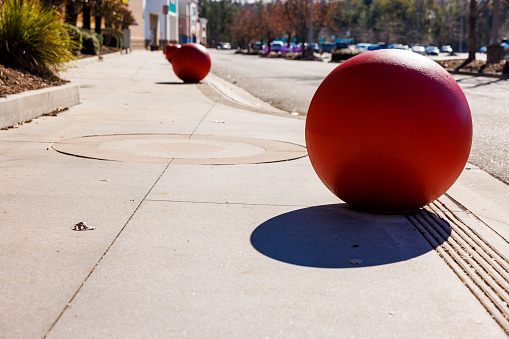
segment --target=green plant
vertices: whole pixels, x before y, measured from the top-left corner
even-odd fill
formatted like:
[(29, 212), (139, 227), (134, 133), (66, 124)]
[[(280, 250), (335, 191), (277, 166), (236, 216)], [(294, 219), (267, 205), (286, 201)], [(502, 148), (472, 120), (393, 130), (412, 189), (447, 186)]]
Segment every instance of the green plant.
[(65, 68), (67, 63), (75, 59), (72, 50), (76, 48), (76, 42), (72, 40), (69, 34), (69, 26), (61, 23), (60, 13), (48, 6), (43, 5), (37, 0), (4, 0), (0, 7), (0, 63), (24, 69), (32, 73), (51, 74)]
[(69, 27), (69, 35), (76, 45), (72, 50), (73, 55), (78, 55), (81, 51), (83, 44), (83, 37), (82, 33), (80, 29), (73, 25), (68, 25)]
[(87, 29), (81, 29), (82, 36), (83, 38), (83, 42), (81, 52), (84, 54), (97, 55), (99, 52), (101, 48), (103, 42), (103, 38), (102, 35), (96, 33), (95, 31)]
[(101, 34), (103, 37), (104, 45), (106, 46), (113, 47), (119, 49), (123, 48), (123, 33), (115, 29), (111, 28), (106, 28), (102, 30)]

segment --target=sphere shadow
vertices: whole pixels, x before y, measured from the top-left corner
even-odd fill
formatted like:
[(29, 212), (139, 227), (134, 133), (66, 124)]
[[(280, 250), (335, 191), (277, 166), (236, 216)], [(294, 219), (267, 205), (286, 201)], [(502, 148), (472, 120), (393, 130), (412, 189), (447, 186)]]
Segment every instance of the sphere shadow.
[[(282, 262), (301, 266), (321, 268), (351, 268), (384, 265), (408, 260), (420, 256), (434, 249), (404, 215), (387, 215), (362, 212), (352, 209), (348, 204), (337, 204), (311, 207), (294, 211), (277, 216), (263, 223), (252, 232), (250, 240), (253, 247), (263, 255)], [(450, 230), (446, 233), (450, 235)]]

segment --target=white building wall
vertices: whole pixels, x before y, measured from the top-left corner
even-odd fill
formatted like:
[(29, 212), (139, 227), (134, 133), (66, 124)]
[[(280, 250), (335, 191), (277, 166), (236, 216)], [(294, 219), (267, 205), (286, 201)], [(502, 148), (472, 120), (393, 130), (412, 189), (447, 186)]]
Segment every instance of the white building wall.
[(199, 20), (198, 5), (196, 0), (179, 0), (179, 22), (180, 38), (182, 42), (199, 42), (201, 33), (199, 26), (200, 25)]
[[(146, 0), (144, 10), (144, 35), (147, 47), (150, 45), (156, 45), (162, 47), (166, 45), (169, 42), (178, 43), (178, 2), (175, 0)], [(163, 14), (163, 6), (169, 6), (170, 10), (167, 14)], [(175, 12), (170, 11), (174, 8)], [(155, 37), (152, 35), (155, 31)]]

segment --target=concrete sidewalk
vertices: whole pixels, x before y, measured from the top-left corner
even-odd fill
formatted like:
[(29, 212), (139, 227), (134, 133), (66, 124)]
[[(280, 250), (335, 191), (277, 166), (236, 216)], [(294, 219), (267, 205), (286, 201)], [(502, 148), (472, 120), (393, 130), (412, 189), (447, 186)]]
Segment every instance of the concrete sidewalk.
[[(41, 117), (17, 128), (0, 131), (0, 257), (0, 338), (256, 338), (263, 337), (306, 338), (504, 338), (509, 327), (504, 317), (508, 299), (509, 215), (506, 210), (509, 188), (470, 164), (449, 193), (420, 212), (410, 215), (379, 215), (354, 211), (331, 194), (317, 178), (304, 152), (304, 120), (276, 110), (210, 74), (201, 84), (182, 84), (160, 52), (136, 51), (128, 55), (119, 55), (96, 62), (86, 62), (64, 76), (80, 85), (81, 104), (56, 116)], [(74, 224), (85, 220), (95, 230), (72, 231)]]

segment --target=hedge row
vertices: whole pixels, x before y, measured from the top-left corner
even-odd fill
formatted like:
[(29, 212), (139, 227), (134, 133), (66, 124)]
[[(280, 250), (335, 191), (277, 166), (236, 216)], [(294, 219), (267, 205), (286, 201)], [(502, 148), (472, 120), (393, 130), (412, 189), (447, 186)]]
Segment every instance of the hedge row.
[(106, 46), (113, 47), (118, 49), (122, 49), (123, 47), (123, 34), (121, 31), (114, 29), (110, 28), (106, 28), (102, 30), (102, 35), (105, 47)]
[(110, 28), (104, 28), (100, 35), (93, 30), (78, 28), (74, 26), (70, 26), (70, 36), (76, 42), (77, 48), (72, 50), (75, 55), (80, 53), (84, 54), (97, 55), (103, 45), (120, 49), (123, 48), (123, 35), (120, 31)]
[(337, 61), (335, 62), (343, 61), (362, 53), (362, 51), (358, 50), (352, 50), (348, 48), (342, 48), (344, 49), (333, 50), (331, 54), (331, 61)]

